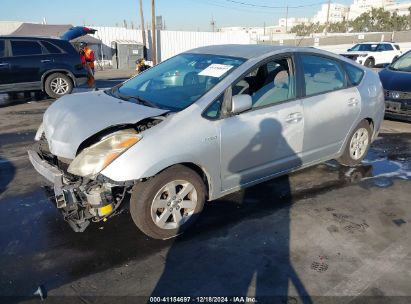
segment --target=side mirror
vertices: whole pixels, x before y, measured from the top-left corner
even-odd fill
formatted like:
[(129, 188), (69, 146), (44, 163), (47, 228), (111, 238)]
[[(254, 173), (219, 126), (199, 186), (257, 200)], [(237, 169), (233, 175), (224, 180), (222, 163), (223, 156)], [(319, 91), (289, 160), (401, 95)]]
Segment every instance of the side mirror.
[(384, 65), (383, 63), (383, 68), (386, 68), (390, 66), (390, 64), (389, 63), (385, 63)]
[(241, 95), (236, 95), (232, 97), (232, 108), (231, 112), (234, 114), (238, 114), (252, 108), (252, 99), (250, 95), (244, 94), (239, 94)]
[(349, 51), (347, 52), (351, 51), (351, 48), (350, 48), (346, 50)]

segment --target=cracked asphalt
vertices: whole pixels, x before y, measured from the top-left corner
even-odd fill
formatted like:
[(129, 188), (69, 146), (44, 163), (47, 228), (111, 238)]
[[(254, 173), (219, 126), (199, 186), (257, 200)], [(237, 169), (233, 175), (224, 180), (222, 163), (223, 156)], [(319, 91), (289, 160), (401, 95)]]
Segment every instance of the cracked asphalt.
[[(146, 302), (150, 296), (256, 296), (260, 303), (322, 303), (326, 302), (355, 303), (376, 300), (409, 302), (411, 298), (411, 182), (411, 124), (394, 121), (384, 121), (382, 130), (362, 165), (354, 168), (341, 167), (335, 162), (329, 162), (243, 190), (206, 205), (205, 209), (199, 220), (189, 232), (174, 239), (163, 241), (149, 239), (135, 228), (128, 210), (104, 223), (94, 223), (83, 233), (73, 233), (50, 201), (44, 187), (46, 182), (31, 166), (26, 153), (45, 110), (54, 101), (46, 99), (38, 101), (20, 100), (0, 103), (0, 278), (0, 302), (39, 302), (39, 297), (32, 294), (41, 284), (47, 291), (47, 301), (74, 303), (109, 303), (121, 301)], [(97, 85), (101, 87), (115, 85), (121, 79), (100, 79)]]

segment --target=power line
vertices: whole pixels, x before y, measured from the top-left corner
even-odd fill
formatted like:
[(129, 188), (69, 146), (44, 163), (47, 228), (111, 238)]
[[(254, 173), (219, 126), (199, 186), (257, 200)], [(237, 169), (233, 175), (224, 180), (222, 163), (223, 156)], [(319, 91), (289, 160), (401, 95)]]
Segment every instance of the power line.
[(207, 5), (209, 5), (227, 9), (232, 10), (249, 13), (251, 12), (260, 14), (267, 14), (272, 15), (273, 13), (273, 11), (262, 10), (258, 8), (253, 8), (252, 11), (248, 8), (242, 7), (235, 7), (227, 5), (214, 2), (206, 1), (202, 0), (204, 1), (195, 1), (196, 4)]
[[(239, 1), (233, 0), (224, 0), (224, 1), (242, 5), (247, 6), (259, 8), (278, 9), (282, 9), (287, 8), (287, 6), (277, 6), (259, 5), (246, 2)], [(327, 3), (323, 1), (324, 2), (320, 2), (303, 5), (293, 6), (288, 6), (289, 9), (290, 8), (299, 8), (308, 7), (312, 6)]]

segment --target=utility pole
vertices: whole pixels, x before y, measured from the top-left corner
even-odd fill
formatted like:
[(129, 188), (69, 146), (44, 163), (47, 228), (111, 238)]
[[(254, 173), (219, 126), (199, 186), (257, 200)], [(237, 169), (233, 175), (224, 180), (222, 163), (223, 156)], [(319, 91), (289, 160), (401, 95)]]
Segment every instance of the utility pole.
[(143, 48), (143, 56), (145, 60), (147, 57), (147, 46), (146, 37), (144, 21), (143, 11), (142, 4), (142, 0), (139, 0), (139, 10), (140, 14), (141, 28), (142, 32)]
[(326, 22), (325, 33), (326, 35), (329, 27), (329, 22), (330, 8), (331, 0), (328, 0), (328, 4), (327, 15)]
[(156, 65), (157, 63), (156, 44), (156, 29), (155, 10), (155, 0), (152, 0), (152, 48), (151, 52), (152, 56), (153, 65)]
[(210, 23), (212, 30), (213, 33), (215, 30), (215, 26), (216, 24), (214, 19), (212, 15), (212, 18)]
[(285, 31), (287, 34), (288, 30), (288, 5), (287, 3), (286, 10), (286, 20)]

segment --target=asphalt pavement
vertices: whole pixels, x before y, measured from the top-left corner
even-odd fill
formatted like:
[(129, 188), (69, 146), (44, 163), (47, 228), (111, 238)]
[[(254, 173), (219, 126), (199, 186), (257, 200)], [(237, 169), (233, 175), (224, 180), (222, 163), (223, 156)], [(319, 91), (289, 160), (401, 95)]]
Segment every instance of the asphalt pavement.
[[(46, 302), (82, 303), (147, 302), (152, 297), (190, 296), (197, 302), (209, 296), (253, 296), (261, 303), (362, 303), (366, 301), (411, 301), (411, 200), (411, 124), (394, 121), (384, 121), (382, 130), (362, 165), (354, 168), (342, 167), (333, 161), (294, 173), (233, 194), (208, 204), (196, 225), (188, 232), (172, 240), (162, 241), (149, 239), (135, 227), (127, 210), (106, 222), (93, 224), (83, 233), (73, 232), (50, 201), (48, 192), (43, 188), (48, 184), (32, 168), (26, 154), (45, 110), (53, 101), (48, 99), (7, 101), (4, 96), (0, 111), (0, 272), (0, 302), (40, 302), (40, 297), (33, 294), (40, 285), (47, 294)], [(97, 80), (98, 87), (115, 85), (125, 78), (119, 77), (111, 78), (107, 76)]]

